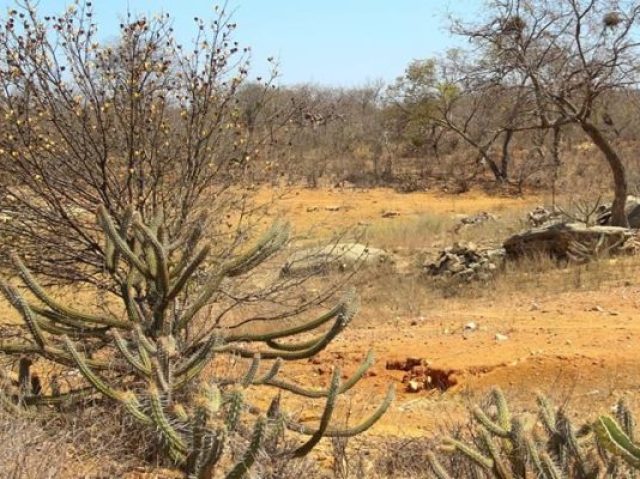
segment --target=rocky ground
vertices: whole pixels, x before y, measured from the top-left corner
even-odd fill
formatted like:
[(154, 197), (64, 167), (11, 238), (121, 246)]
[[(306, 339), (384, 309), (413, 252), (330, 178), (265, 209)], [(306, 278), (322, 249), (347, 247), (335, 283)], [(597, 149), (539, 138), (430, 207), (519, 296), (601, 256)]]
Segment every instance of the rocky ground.
[[(288, 215), (297, 231), (312, 231), (318, 237), (327, 236), (341, 228), (359, 224), (368, 230), (360, 239), (371, 247), (393, 255), (393, 268), (376, 275), (375, 268), (355, 279), (363, 304), (354, 324), (328, 349), (312, 360), (286, 366), (287, 377), (315, 386), (327, 383), (332, 365), (341, 364), (346, 375), (355, 370), (370, 349), (374, 351), (378, 362), (354, 390), (351, 406), (354, 417), (375, 407), (389, 384), (395, 384), (398, 395), (389, 413), (371, 430), (375, 436), (420, 436), (436, 432), (441, 425), (466, 417), (465, 406), (496, 385), (502, 386), (515, 404), (534, 406), (534, 391), (541, 390), (559, 402), (569, 402), (575, 414), (591, 415), (608, 409), (620, 395), (628, 396), (632, 405), (640, 406), (640, 348), (640, 256), (627, 256), (602, 260), (594, 264), (560, 266), (550, 262), (505, 267), (499, 250), (503, 239), (527, 227), (526, 213), (545, 200), (539, 197), (503, 198), (476, 193), (455, 196), (426, 193), (400, 194), (385, 190), (292, 190), (276, 202), (273, 215)], [(428, 272), (443, 268), (450, 271), (453, 264), (457, 274), (474, 275), (473, 281), (439, 284)], [(305, 420), (314, 421), (319, 410), (312, 405), (292, 403)], [(461, 219), (487, 212), (482, 221), (463, 223)], [(267, 201), (273, 193), (262, 191), (258, 199)]]
[[(417, 436), (435, 432), (442, 424), (465, 416), (466, 405), (495, 385), (502, 386), (517, 404), (533, 407), (534, 392), (541, 390), (560, 402), (570, 402), (575, 413), (593, 414), (610, 408), (621, 395), (628, 396), (631, 403), (640, 406), (640, 349), (636, 348), (640, 337), (640, 258), (629, 256), (602, 260), (596, 265), (567, 265), (559, 267), (553, 263), (502, 270), (503, 254), (499, 241), (529, 226), (526, 214), (541, 202), (541, 198), (493, 198), (478, 193), (453, 197), (427, 193), (402, 195), (376, 189), (368, 192), (347, 191), (317, 192), (296, 191), (279, 206), (292, 214), (299, 227), (305, 227), (317, 211), (307, 212), (309, 205), (338, 203), (351, 206), (332, 217), (324, 214), (323, 225), (328, 231), (358, 218), (376, 232), (369, 244), (393, 250), (403, 279), (384, 296), (376, 279), (363, 281), (359, 288), (366, 298), (355, 324), (313, 363), (290, 365), (291, 375), (301, 380), (326, 381), (332, 363), (342, 363), (346, 371), (354, 370), (369, 349), (375, 350), (377, 362), (370, 375), (359, 384), (355, 397), (370, 403), (372, 397), (381, 397), (386, 386), (395, 382), (399, 396), (391, 410), (374, 429), (374, 434)], [(450, 276), (473, 277), (471, 290), (441, 291), (427, 277), (442, 269)], [(403, 230), (403, 222), (418, 221), (425, 214), (446, 217), (445, 225), (435, 231), (424, 231), (420, 240)], [(461, 219), (484, 212), (492, 219), (459, 227)], [(390, 222), (396, 222), (397, 247), (392, 246)], [(384, 217), (385, 208), (397, 212), (393, 218)], [(499, 278), (486, 281), (489, 273)], [(411, 308), (402, 300), (415, 302)]]

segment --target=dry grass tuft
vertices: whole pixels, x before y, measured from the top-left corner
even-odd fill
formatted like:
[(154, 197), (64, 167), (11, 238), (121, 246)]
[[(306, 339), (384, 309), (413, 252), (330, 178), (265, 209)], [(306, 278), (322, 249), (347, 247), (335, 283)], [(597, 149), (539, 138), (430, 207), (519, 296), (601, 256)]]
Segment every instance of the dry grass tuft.
[(15, 417), (5, 412), (0, 412), (0, 456), (0, 477), (11, 479), (74, 479), (80, 477), (123, 477), (136, 466), (149, 461), (154, 462), (152, 457), (145, 456), (147, 440), (141, 432), (131, 428), (119, 411), (114, 411), (113, 407), (107, 408), (93, 406), (81, 411), (77, 411), (72, 414), (62, 413), (53, 413), (36, 417)]

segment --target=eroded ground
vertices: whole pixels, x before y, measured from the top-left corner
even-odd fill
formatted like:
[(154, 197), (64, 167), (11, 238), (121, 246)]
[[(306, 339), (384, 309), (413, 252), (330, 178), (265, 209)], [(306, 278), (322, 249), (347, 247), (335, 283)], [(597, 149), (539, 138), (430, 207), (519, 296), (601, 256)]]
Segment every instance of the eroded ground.
[[(328, 231), (336, 227), (365, 222), (370, 230), (369, 244), (394, 250), (401, 257), (398, 275), (374, 274), (359, 280), (362, 307), (355, 322), (318, 360), (289, 367), (293, 377), (308, 380), (310, 371), (320, 384), (328, 379), (331, 365), (337, 362), (347, 371), (354, 370), (370, 348), (378, 357), (371, 374), (358, 384), (353, 403), (374, 403), (381, 398), (388, 383), (396, 383), (397, 399), (389, 412), (373, 430), (380, 435), (414, 436), (432, 433), (443, 423), (460, 418), (467, 405), (495, 385), (501, 386), (518, 406), (535, 408), (535, 391), (541, 391), (560, 403), (568, 403), (574, 414), (595, 414), (609, 409), (622, 394), (635, 406), (640, 379), (640, 313), (640, 258), (617, 258), (590, 265), (559, 268), (551, 264), (531, 268), (527, 265), (517, 266), (485, 285), (463, 286), (452, 291), (429, 283), (418, 276), (420, 258), (435, 254), (440, 247), (462, 238), (482, 244), (498, 244), (500, 240), (523, 226), (519, 221), (530, 208), (545, 201), (541, 197), (512, 198), (490, 197), (478, 192), (453, 197), (427, 193), (403, 195), (386, 190), (359, 191), (293, 191), (277, 204), (299, 229), (320, 224)], [(386, 368), (410, 358), (422, 361), (436, 388), (414, 392), (402, 380), (409, 373)], [(452, 232), (460, 216), (485, 211), (498, 216), (497, 221)], [(382, 217), (388, 210), (399, 214), (390, 218)]]
[[(558, 402), (568, 402), (576, 413), (594, 414), (610, 407), (623, 394), (636, 406), (640, 379), (640, 314), (640, 258), (617, 258), (590, 265), (561, 268), (551, 265), (522, 265), (508, 269), (490, 283), (448, 288), (426, 280), (419, 275), (421, 261), (455, 240), (472, 240), (480, 244), (498, 244), (500, 239), (521, 228), (524, 213), (545, 199), (531, 195), (525, 198), (505, 198), (476, 193), (454, 196), (431, 193), (399, 194), (383, 189), (366, 191), (340, 190), (323, 191), (299, 189), (290, 191), (276, 202), (273, 215), (285, 214), (299, 231), (313, 228), (320, 236), (354, 225), (367, 226), (366, 238), (371, 245), (394, 251), (398, 258), (398, 272), (366, 272), (356, 281), (363, 304), (354, 324), (316, 359), (286, 366), (287, 377), (312, 385), (326, 385), (333, 364), (341, 364), (346, 374), (353, 371), (371, 348), (378, 359), (370, 374), (360, 382), (353, 393), (351, 405), (355, 416), (376, 406), (390, 383), (396, 385), (397, 399), (386, 416), (374, 427), (373, 434), (388, 436), (415, 436), (433, 433), (441, 424), (463, 417), (465, 406), (496, 384), (503, 388), (517, 405), (534, 408), (534, 391), (543, 391)], [(422, 361), (423, 374), (432, 378), (433, 387), (413, 392), (405, 377), (409, 373), (388, 367), (411, 359)], [(498, 220), (454, 232), (459, 216), (485, 211), (495, 215)], [(299, 404), (302, 419), (315, 420), (316, 409)], [(260, 200), (268, 200), (272, 192), (260, 192)]]

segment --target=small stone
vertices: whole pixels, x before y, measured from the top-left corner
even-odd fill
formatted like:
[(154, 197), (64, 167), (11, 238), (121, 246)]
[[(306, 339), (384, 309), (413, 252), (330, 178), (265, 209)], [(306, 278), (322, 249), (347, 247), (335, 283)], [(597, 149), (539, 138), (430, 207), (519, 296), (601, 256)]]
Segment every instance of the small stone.
[(505, 341), (509, 339), (508, 336), (498, 333), (496, 333), (495, 338), (496, 341)]
[(344, 209), (342, 206), (336, 205), (332, 205), (330, 206), (326, 206), (324, 209), (327, 211), (332, 212), (336, 212), (340, 211)]
[(413, 393), (417, 392), (422, 388), (422, 384), (418, 381), (414, 379), (411, 379), (407, 384), (407, 391)]
[(474, 331), (478, 329), (478, 326), (476, 322), (472, 321), (466, 324), (465, 323), (464, 330), (467, 331)]

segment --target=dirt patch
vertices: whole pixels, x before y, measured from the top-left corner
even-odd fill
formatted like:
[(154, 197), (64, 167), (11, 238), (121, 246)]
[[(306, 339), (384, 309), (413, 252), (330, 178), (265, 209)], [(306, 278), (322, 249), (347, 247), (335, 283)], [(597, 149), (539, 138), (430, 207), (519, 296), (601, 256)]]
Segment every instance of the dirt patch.
[[(436, 433), (443, 423), (467, 418), (467, 408), (495, 384), (503, 388), (514, 405), (534, 406), (536, 390), (542, 390), (558, 404), (570, 403), (571, 410), (587, 419), (591, 415), (608, 410), (619, 396), (628, 396), (631, 405), (639, 408), (640, 350), (637, 346), (640, 339), (640, 257), (607, 260), (583, 267), (537, 269), (504, 276), (476, 289), (449, 297), (444, 297), (424, 281), (405, 272), (367, 276), (357, 280), (362, 306), (352, 325), (313, 361), (288, 362), (282, 370), (288, 380), (318, 388), (327, 386), (333, 365), (340, 366), (346, 378), (355, 372), (370, 349), (378, 359), (368, 374), (350, 392), (352, 405), (357, 404), (354, 419), (374, 410), (390, 384), (396, 384), (397, 398), (388, 413), (370, 432), (375, 435), (417, 437)], [(540, 202), (540, 198), (497, 198), (475, 193), (452, 197), (428, 193), (398, 194), (389, 190), (349, 191), (297, 190), (285, 197), (276, 207), (287, 213), (296, 227), (305, 228), (316, 222), (326, 235), (338, 228), (366, 221), (385, 228), (434, 213), (452, 216), (483, 211), (503, 217)], [(323, 404), (295, 403), (295, 398), (285, 395), (283, 409), (297, 411), (312, 423), (319, 420)], [(411, 229), (411, 246), (430, 245), (436, 240), (428, 229)], [(309, 205), (352, 205), (342, 211), (305, 211)], [(481, 236), (480, 228), (501, 228), (503, 223), (490, 221), (473, 227)], [(407, 390), (407, 381), (416, 380), (423, 385), (417, 392)], [(399, 211), (399, 217), (382, 218), (383, 211)], [(73, 292), (61, 291), (56, 297), (74, 297)], [(264, 404), (268, 404), (273, 391), (265, 391)], [(6, 310), (0, 303), (0, 315), (6, 318)], [(415, 260), (414, 270), (419, 273), (420, 263)], [(408, 256), (401, 258), (409, 264), (414, 259)], [(420, 363), (406, 364), (411, 357)], [(472, 322), (478, 327), (464, 328)], [(457, 239), (448, 237), (448, 245)]]
[(431, 367), (427, 360), (418, 358), (408, 358), (403, 361), (395, 360), (387, 361), (385, 369), (390, 370), (403, 371), (406, 373), (402, 378), (402, 382), (405, 386), (406, 391), (412, 393), (416, 393), (423, 390), (427, 391), (432, 390), (446, 391), (450, 388), (458, 384), (457, 371)]

